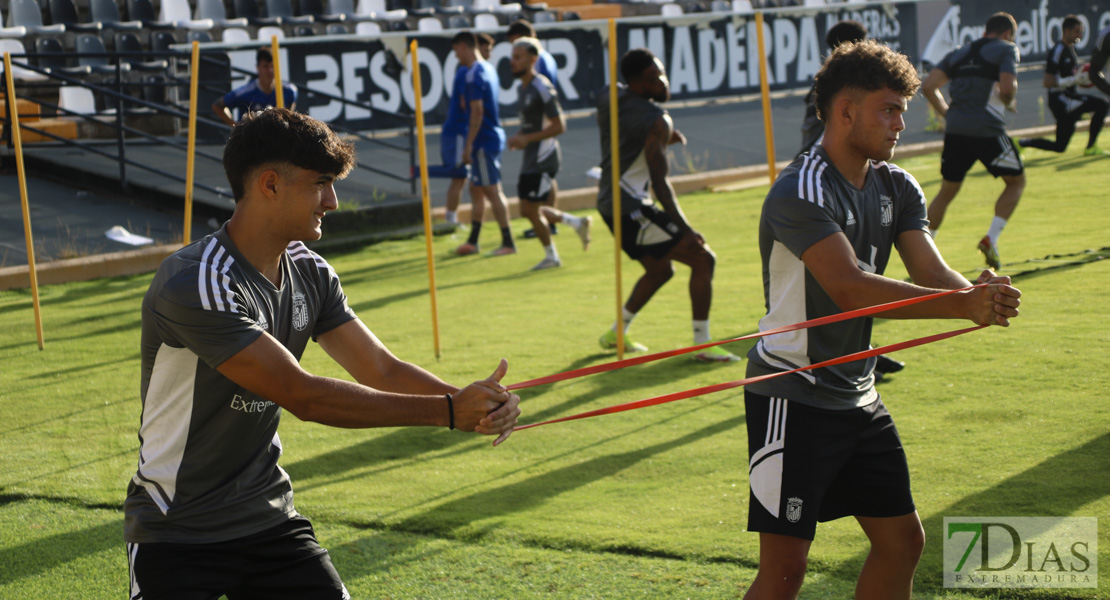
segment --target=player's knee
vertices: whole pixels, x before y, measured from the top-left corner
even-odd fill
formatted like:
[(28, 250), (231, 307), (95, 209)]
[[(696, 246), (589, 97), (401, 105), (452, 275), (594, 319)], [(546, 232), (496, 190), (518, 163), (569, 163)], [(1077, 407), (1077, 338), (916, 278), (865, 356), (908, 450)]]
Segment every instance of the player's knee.
[(672, 263), (668, 261), (668, 262), (656, 265), (650, 269), (647, 270), (646, 275), (656, 282), (661, 285), (670, 280), (675, 274), (674, 268)]
[(760, 574), (766, 576), (768, 580), (783, 585), (790, 586), (795, 585), (799, 587), (804, 579), (808, 564), (807, 555), (803, 552), (779, 556), (773, 561), (761, 562), (759, 566)]

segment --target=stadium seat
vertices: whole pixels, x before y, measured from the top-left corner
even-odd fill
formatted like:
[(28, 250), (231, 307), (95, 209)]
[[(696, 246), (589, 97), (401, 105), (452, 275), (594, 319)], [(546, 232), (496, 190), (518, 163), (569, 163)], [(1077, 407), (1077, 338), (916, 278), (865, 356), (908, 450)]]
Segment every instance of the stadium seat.
[(98, 22), (92, 22), (84, 23), (80, 22), (76, 6), (72, 0), (49, 0), (47, 7), (51, 24), (61, 24), (66, 26), (66, 31), (83, 33), (100, 32), (103, 26)]
[(407, 10), (401, 9), (388, 10), (386, 6), (385, 0), (358, 0), (357, 13), (360, 15), (371, 15), (378, 20), (393, 21), (405, 19), (408, 15)]
[(366, 15), (356, 13), (355, 6), (353, 0), (329, 0), (328, 5), (330, 14), (342, 14), (346, 17), (345, 21), (349, 23), (353, 22), (358, 23), (364, 21), (373, 21), (376, 17), (372, 14)]
[(477, 29), (497, 29), (501, 27), (501, 23), (496, 16), (490, 13), (479, 13), (474, 16), (474, 27)]
[(189, 31), (186, 36), (186, 42), (190, 44), (194, 41), (201, 43), (211, 43), (213, 39), (209, 31)]
[(544, 23), (558, 22), (558, 14), (550, 11), (541, 11), (535, 13), (533, 16), (533, 22), (537, 24)]
[(581, 17), (579, 13), (575, 11), (567, 11), (562, 13), (562, 21), (574, 21), (581, 20)]
[[(47, 80), (48, 76), (14, 64), (13, 63), (12, 70), (13, 79), (30, 82)], [(0, 57), (5, 53), (9, 53), (13, 55), (20, 55), (28, 53), (22, 41), (14, 39), (0, 39)], [(19, 57), (12, 60), (19, 62), (29, 62), (26, 57)], [(0, 61), (0, 74), (3, 74), (3, 61)]]
[(34, 36), (56, 36), (65, 34), (66, 26), (62, 24), (43, 25), (42, 12), (36, 0), (10, 0), (7, 27), (24, 27), (27, 33)]
[(419, 32), (438, 32), (443, 31), (443, 23), (438, 19), (434, 17), (422, 17), (417, 23)]
[(684, 13), (683, 9), (680, 5), (673, 3), (666, 3), (661, 6), (661, 16), (666, 17), (682, 16)]
[[(263, 16), (260, 10), (257, 0), (234, 0), (233, 5), (234, 13), (236, 18), (246, 18), (251, 25), (258, 26), (280, 26), (282, 22), (282, 18), (275, 16)], [(181, 0), (162, 0), (164, 4), (167, 1), (183, 1)]]
[(196, 0), (196, 7), (194, 15), (196, 20), (211, 20), (217, 28), (223, 29), (232, 28), (244, 28), (248, 26), (248, 21), (244, 18), (229, 18), (223, 0)]
[(95, 98), (92, 90), (79, 86), (68, 85), (59, 88), (59, 95), (58, 106), (68, 112), (63, 112), (61, 116), (69, 116), (70, 112), (82, 115), (94, 115), (98, 112), (96, 106)]
[(285, 39), (285, 32), (281, 27), (275, 26), (263, 26), (258, 29), (255, 36), (257, 40), (270, 41), (275, 36), (280, 40)]
[(390, 22), (389, 25), (391, 31), (397, 32), (412, 31), (411, 26), (404, 20), (396, 20)]
[(174, 35), (167, 31), (156, 31), (151, 34), (150, 45), (152, 52), (161, 53), (169, 52), (171, 46), (178, 43)]
[(294, 27), (293, 34), (294, 37), (308, 37), (316, 35), (316, 31), (312, 26), (306, 25), (298, 25)]
[(453, 29), (464, 29), (469, 28), (473, 25), (465, 15), (460, 14), (458, 15), (452, 15), (448, 17), (448, 28)]
[(277, 17), (281, 19), (281, 23), (285, 25), (295, 26), (302, 25), (310, 25), (316, 21), (312, 15), (295, 15), (290, 0), (265, 0), (267, 15), (271, 17)]
[(298, 0), (298, 11), (300, 15), (312, 15), (316, 22), (330, 24), (346, 22), (347, 16), (342, 13), (329, 13), (325, 11), (324, 6), (321, 0)]
[(0, 39), (7, 38), (16, 38), (21, 39), (27, 36), (27, 31), (26, 27), (20, 26), (13, 26), (11, 27), (3, 26), (4, 20), (2, 7), (0, 7)]
[(346, 25), (342, 23), (331, 23), (326, 25), (325, 30), (325, 35), (347, 35), (351, 32)]
[(225, 43), (244, 43), (252, 41), (249, 33), (246, 29), (234, 28), (230, 28), (223, 31), (221, 41)]
[[(78, 58), (78, 65), (89, 66), (93, 74), (115, 74), (117, 70), (117, 65), (112, 63), (106, 55), (107, 51), (100, 36), (93, 34), (79, 34), (76, 39), (75, 48)], [(118, 69), (121, 74), (130, 72), (130, 65), (120, 62)]]
[(127, 0), (128, 18), (133, 21), (140, 21), (145, 29), (157, 30), (176, 29), (176, 24), (166, 21), (162, 21), (158, 19), (156, 13), (150, 0)]
[(190, 30), (211, 30), (216, 24), (210, 19), (195, 20), (191, 16), (188, 0), (161, 0), (161, 6), (159, 16), (159, 21), (173, 23), (180, 28)]
[(88, 67), (72, 65), (72, 54), (65, 51), (59, 39), (51, 37), (43, 37), (35, 40), (35, 50), (38, 55), (37, 65), (46, 70), (72, 76), (82, 76), (90, 74), (92, 70)]
[(376, 36), (382, 34), (382, 28), (377, 22), (371, 21), (362, 21), (357, 24), (355, 30), (356, 35), (365, 36)]
[(92, 22), (97, 22), (102, 24), (104, 28), (116, 31), (138, 31), (143, 28), (143, 24), (138, 21), (122, 21), (115, 0), (90, 0), (90, 12)]
[(733, 13), (750, 14), (754, 13), (754, 9), (750, 0), (732, 0), (731, 7)]
[(162, 72), (168, 68), (168, 61), (163, 59), (157, 60), (146, 60), (150, 57), (144, 56), (145, 49), (137, 35), (133, 33), (128, 32), (117, 34), (115, 38), (115, 50), (121, 54), (119, 60), (130, 65), (132, 71), (151, 72)]

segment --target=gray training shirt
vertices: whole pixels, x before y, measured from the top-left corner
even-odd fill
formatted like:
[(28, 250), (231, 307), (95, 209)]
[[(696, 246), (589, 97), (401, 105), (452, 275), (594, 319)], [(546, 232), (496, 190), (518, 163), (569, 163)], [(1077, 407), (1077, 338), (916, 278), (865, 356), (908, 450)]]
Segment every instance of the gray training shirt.
[[(809, 247), (835, 233), (845, 233), (855, 253), (860, 270), (883, 275), (899, 233), (914, 230), (928, 231), (923, 191), (911, 175), (897, 166), (883, 162), (873, 162), (862, 190), (849, 183), (830, 162), (823, 147), (818, 146), (795, 160), (780, 175), (765, 199), (759, 226), (759, 240), (767, 314), (758, 323), (762, 331), (842, 312), (810, 273), (800, 257)], [(784, 371), (869, 349), (872, 318), (857, 318), (813, 328), (763, 337), (749, 352), (748, 377)], [(827, 409), (839, 410), (868, 405), (876, 400), (873, 373), (876, 358), (787, 375), (746, 386), (751, 392)]]
[(129, 542), (211, 543), (244, 537), (280, 524), (295, 514), (290, 479), (277, 463), (283, 449), (277, 432), (282, 410), (279, 406), (242, 388), (220, 374), (215, 368), (268, 332), (299, 360), (309, 340), (356, 318), (350, 310), (336, 274), (325, 260), (298, 242), (290, 244), (281, 260), (281, 287), (276, 287), (242, 256), (229, 237), (225, 228), (180, 250), (162, 263), (143, 301), (141, 345), (141, 415), (139, 464), (125, 499), (125, 539)]
[[(519, 90), (519, 112), (521, 119), (521, 133), (529, 134), (541, 131), (550, 123), (558, 119), (562, 112), (555, 86), (543, 74), (536, 74), (528, 86)], [(546, 173), (554, 175), (559, 170), (561, 158), (559, 142), (552, 137), (528, 145), (524, 147), (521, 174)]]
[(980, 38), (951, 52), (942, 59), (938, 66), (949, 78), (949, 94), (951, 99), (946, 118), (945, 133), (977, 137), (1006, 136), (1005, 108), (995, 90), (1001, 73), (1016, 73), (1016, 68), (1020, 60), (1018, 47), (1014, 44), (997, 38)]
[[(619, 112), (621, 187), (621, 213), (627, 215), (654, 203), (650, 193), (650, 172), (644, 156), (645, 142), (654, 123), (667, 113), (659, 104), (631, 92), (622, 84), (618, 84), (618, 108)], [(602, 174), (599, 186), (597, 210), (605, 216), (612, 216), (612, 191), (610, 146), (609, 93), (607, 88), (599, 94), (597, 118), (601, 140), (601, 166)]]

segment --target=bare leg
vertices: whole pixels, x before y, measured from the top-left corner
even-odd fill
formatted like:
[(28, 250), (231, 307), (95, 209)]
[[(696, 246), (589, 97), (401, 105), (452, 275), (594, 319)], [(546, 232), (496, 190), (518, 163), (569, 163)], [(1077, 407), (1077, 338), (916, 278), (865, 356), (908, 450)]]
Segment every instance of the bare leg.
[(913, 576), (925, 544), (925, 536), (918, 514), (914, 512), (904, 516), (888, 518), (856, 517), (871, 543), (871, 547), (860, 574), (856, 588), (855, 600), (908, 600), (912, 597)]
[(544, 247), (551, 245), (551, 237), (549, 228), (545, 219), (546, 213), (541, 213), (542, 204), (527, 200), (521, 200), (520, 208), (522, 216), (528, 219), (532, 225), (538, 239)]
[(929, 204), (927, 213), (930, 229), (939, 230), (949, 204), (952, 202), (962, 186), (962, 182), (955, 182), (943, 180), (940, 189), (935, 197)]
[[(1016, 208), (1019, 202), (1024, 190), (1026, 180), (1024, 174), (1016, 176), (1002, 176), (1005, 186), (995, 205), (995, 216), (1009, 220)], [(930, 205), (930, 217), (932, 207)]]
[(793, 600), (797, 597), (803, 582), (807, 564), (807, 556), (812, 541), (804, 539), (769, 533), (760, 533), (760, 548), (759, 569), (756, 577), (744, 596), (745, 600)]
[(472, 208), (471, 211), (471, 221), (481, 223), (484, 217), (485, 203), (485, 188), (472, 184), (469, 187)]
[(697, 320), (707, 320), (709, 316), (712, 300), (712, 286), (716, 260), (716, 256), (709, 247), (694, 235), (688, 234), (667, 256), (692, 268), (689, 283), (689, 291), (692, 309), (692, 319)]
[(466, 182), (466, 179), (452, 179), (447, 190), (446, 205), (446, 210), (452, 212), (456, 212), (461, 201), (462, 192)]
[(634, 287), (624, 307), (633, 313), (638, 313), (648, 302), (651, 298), (674, 274), (672, 260), (665, 258), (659, 259), (649, 256), (645, 256), (640, 259), (645, 271)]

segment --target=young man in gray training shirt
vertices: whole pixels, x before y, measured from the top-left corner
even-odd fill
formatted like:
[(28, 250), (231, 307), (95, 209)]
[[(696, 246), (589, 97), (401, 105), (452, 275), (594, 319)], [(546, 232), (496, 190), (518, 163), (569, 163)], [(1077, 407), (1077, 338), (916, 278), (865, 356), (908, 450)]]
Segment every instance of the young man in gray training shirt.
[[(873, 40), (839, 46), (817, 74), (815, 88), (818, 113), (827, 126), (823, 142), (784, 169), (765, 199), (758, 227), (767, 315), (758, 322), (761, 331), (856, 309), (971, 286), (968, 281), (944, 262), (928, 234), (923, 192), (909, 173), (888, 162), (905, 124), (902, 116), (920, 84), (916, 71), (906, 57)], [(748, 529), (759, 533), (759, 570), (745, 598), (754, 600), (797, 598), (818, 523), (853, 515), (869, 539), (870, 547), (854, 595), (858, 600), (909, 600), (913, 577), (925, 541), (912, 496), (906, 456), (890, 415), (874, 388), (873, 358), (766, 379), (745, 387), (750, 493)], [(872, 318), (861, 318), (761, 338), (749, 353), (747, 377), (771, 375), (870, 349)], [(957, 318), (1005, 326), (1018, 314), (1020, 292), (988, 269), (977, 280), (985, 286), (881, 314), (886, 318)], [(895, 247), (914, 283), (882, 276)]]
[[(341, 599), (350, 598), (326, 551), (317, 544), (310, 522), (295, 511), (290, 476), (277, 464), (283, 450), (277, 431), (283, 408), (303, 420), (341, 427), (444, 426), (507, 438), (517, 420), (519, 399), (498, 383), (508, 367), (504, 359), (490, 378), (460, 389), (415, 365), (396, 358), (350, 309), (335, 271), (303, 242), (319, 239), (324, 213), (337, 208), (333, 183), (347, 174), (354, 164), (353, 147), (319, 121), (283, 108), (251, 113), (232, 129), (223, 160), (236, 201), (234, 215), (219, 231), (181, 249), (162, 263), (142, 303), (140, 452), (138, 468), (129, 485), (124, 507), (131, 599), (232, 597)], [(311, 338), (359, 383), (316, 376), (304, 371), (297, 362)]]

